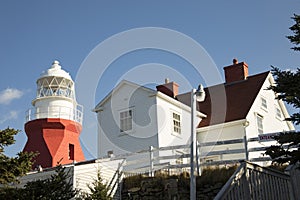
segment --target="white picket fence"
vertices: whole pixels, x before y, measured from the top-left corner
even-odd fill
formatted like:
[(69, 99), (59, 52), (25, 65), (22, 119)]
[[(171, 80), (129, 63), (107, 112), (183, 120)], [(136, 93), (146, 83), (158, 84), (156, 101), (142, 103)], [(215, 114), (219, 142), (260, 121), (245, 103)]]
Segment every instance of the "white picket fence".
[[(299, 179), (293, 179), (288, 175), (276, 172), (273, 170), (262, 168), (255, 164), (251, 164), (250, 162), (258, 162), (271, 161), (271, 158), (267, 156), (263, 156), (255, 157), (251, 156), (245, 163), (241, 165), (230, 182), (228, 187), (234, 185), (238, 185), (232, 189), (225, 189), (226, 195), (224, 193), (216, 199), (298, 199), (294, 197), (300, 196), (300, 192), (292, 187), (299, 188), (300, 184), (300, 173), (296, 175), (294, 171), (289, 172), (295, 174), (291, 176), (296, 177)], [(190, 172), (190, 165), (189, 161), (190, 155), (190, 145), (175, 145), (177, 146), (172, 146), (156, 148), (152, 146), (146, 149), (136, 152), (113, 156), (110, 160), (118, 160), (122, 159), (126, 160), (122, 164), (122, 171), (117, 170), (114, 177), (115, 183), (120, 182), (121, 176), (124, 177), (140, 174), (151, 176), (153, 176), (155, 172), (163, 170), (168, 172), (170, 175), (175, 173), (179, 174), (185, 171)], [(261, 141), (261, 137), (245, 139), (245, 138), (211, 142), (201, 143), (197, 145), (197, 166), (197, 171), (199, 175), (201, 172), (201, 168), (212, 165), (216, 166), (223, 165), (235, 164), (239, 163), (246, 158), (249, 158), (250, 153), (257, 153), (253, 155), (259, 155), (266, 150), (269, 145), (263, 147), (252, 145)], [(234, 159), (215, 160), (207, 162), (203, 162), (207, 156), (228, 155)], [(214, 149), (226, 149), (224, 150), (213, 150), (209, 152), (199, 151), (204, 147), (218, 147)], [(119, 184), (115, 184), (110, 186), (113, 191), (120, 191)], [(227, 149), (222, 147), (224, 147), (237, 144), (237, 148)], [(265, 142), (271, 141), (272, 138), (268, 138)], [(243, 155), (240, 158), (234, 155)], [(269, 194), (271, 190), (274, 194)], [(246, 192), (250, 192), (250, 196)], [(280, 191), (280, 195), (276, 193)], [(225, 198), (227, 194), (228, 198)]]
[[(187, 170), (190, 165), (189, 161), (190, 155), (190, 145), (175, 145), (177, 146), (172, 146), (156, 148), (151, 146), (147, 149), (141, 150), (137, 152), (130, 153), (119, 155), (112, 157), (112, 159), (125, 159), (126, 161), (123, 166), (123, 170), (126, 175), (142, 173), (144, 174), (147, 173), (151, 176), (153, 176), (154, 172), (158, 170), (166, 170), (171, 173), (175, 171), (181, 172)], [(245, 139), (238, 139), (219, 141), (213, 142), (201, 143), (197, 145), (197, 165), (198, 169), (206, 166), (215, 165), (225, 165), (238, 163), (242, 160), (247, 160), (244, 158), (247, 158), (249, 153), (258, 152), (264, 152), (267, 147), (257, 147), (247, 148), (247, 144), (253, 142), (258, 142), (260, 138), (255, 138)], [(200, 148), (212, 146), (212, 147), (221, 146), (227, 146), (234, 144), (241, 144), (244, 148), (233, 149), (227, 150), (215, 150), (208, 152), (201, 152)], [(202, 162), (206, 157), (213, 156), (217, 155), (230, 155), (230, 157), (236, 157), (236, 159), (222, 160), (215, 160), (208, 162)], [(269, 161), (272, 159), (268, 156), (260, 157), (252, 157), (247, 161), (254, 162)], [(242, 157), (234, 156), (240, 154), (244, 155)]]

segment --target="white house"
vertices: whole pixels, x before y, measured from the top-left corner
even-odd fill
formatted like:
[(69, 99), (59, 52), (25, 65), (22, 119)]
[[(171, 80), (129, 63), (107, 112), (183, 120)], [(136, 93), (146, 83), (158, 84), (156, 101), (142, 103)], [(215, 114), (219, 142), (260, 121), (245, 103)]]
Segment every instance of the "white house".
[[(96, 106), (94, 110), (97, 114), (98, 121), (99, 135), (98, 157), (106, 156), (110, 154), (118, 155), (126, 153), (136, 152), (141, 150), (148, 149), (150, 145), (155, 148), (172, 146), (177, 145), (186, 145), (190, 143), (190, 125), (191, 111), (190, 107), (179, 101), (175, 98), (178, 94), (178, 84), (166, 81), (166, 83), (157, 87), (157, 91), (152, 89), (147, 88), (128, 81), (123, 80)], [(159, 155), (163, 155), (178, 154), (179, 157), (183, 152), (160, 152)], [(197, 114), (197, 122), (198, 124), (205, 115), (199, 112)], [(146, 160), (142, 165), (149, 164)]]
[[(256, 161), (263, 157), (263, 151), (259, 151), (251, 152), (251, 149), (261, 147), (269, 146), (276, 142), (264, 141), (254, 141), (250, 139), (271, 133), (286, 131), (293, 131), (294, 127), (292, 123), (283, 119), (290, 117), (284, 104), (281, 100), (276, 99), (276, 94), (271, 90), (266, 90), (269, 86), (274, 84), (273, 76), (270, 72), (266, 72), (250, 76), (248, 74), (248, 65), (244, 62), (239, 63), (235, 59), (233, 64), (224, 68), (225, 76), (225, 83), (205, 88), (206, 94), (205, 102), (199, 103), (200, 110), (208, 116), (200, 122), (197, 131), (197, 138), (200, 143), (211, 143), (211, 145), (201, 147), (201, 152), (204, 162), (208, 162), (222, 160), (239, 160), (246, 159)], [(247, 142), (221, 145), (217, 145), (213, 143), (228, 140), (237, 140), (240, 139), (246, 139)], [(178, 96), (179, 101), (189, 96), (189, 94), (183, 94)], [(233, 153), (240, 149), (247, 149), (247, 153)], [(229, 152), (228, 155), (225, 151)], [(225, 153), (221, 153), (223, 150)]]
[[(262, 134), (294, 130), (293, 123), (283, 120), (289, 116), (287, 110), (283, 102), (275, 98), (276, 94), (270, 90), (266, 90), (270, 85), (274, 84), (274, 80), (270, 72), (266, 72), (250, 76), (248, 74), (248, 65), (244, 62), (239, 63), (235, 58), (234, 62), (231, 66), (224, 67), (225, 75), (225, 83), (204, 88), (207, 94), (204, 102), (198, 104), (198, 117), (199, 125), (197, 129), (197, 139), (200, 144), (207, 143), (211, 145), (200, 147), (203, 162), (207, 162), (223, 160), (240, 160), (248, 158), (253, 161), (263, 156), (261, 151), (252, 152), (251, 149), (255, 147), (260, 147), (269, 146), (271, 142), (255, 141), (247, 141), (251, 138), (256, 138)], [(100, 102), (94, 109), (97, 114), (99, 126), (99, 149), (98, 156), (101, 157), (113, 152), (116, 155), (128, 152), (136, 152), (142, 149), (147, 149), (150, 145), (156, 147), (160, 147), (189, 144), (190, 140), (190, 92), (182, 94), (178, 94), (178, 86), (176, 83), (167, 81), (165, 84), (157, 86), (157, 91), (126, 81), (122, 81), (117, 85), (115, 89)], [(233, 144), (219, 145), (214, 145), (214, 143), (227, 140), (243, 140), (246, 138), (245, 142), (241, 141)], [(227, 153), (219, 153), (223, 151), (227, 151)], [(247, 149), (246, 154), (243, 150)]]

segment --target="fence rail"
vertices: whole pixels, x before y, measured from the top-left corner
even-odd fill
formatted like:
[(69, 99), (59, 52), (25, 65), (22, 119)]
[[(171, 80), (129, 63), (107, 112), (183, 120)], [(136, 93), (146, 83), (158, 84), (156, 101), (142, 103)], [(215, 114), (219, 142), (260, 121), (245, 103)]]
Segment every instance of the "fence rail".
[[(300, 172), (290, 171), (290, 175), (279, 172), (275, 170), (265, 168), (249, 162), (256, 162), (269, 161), (272, 159), (268, 156), (260, 157), (252, 157), (245, 162), (243, 162), (215, 198), (216, 199), (272, 199), (299, 199), (300, 192), (298, 190), (300, 183)], [(177, 146), (172, 146), (156, 148), (151, 146), (147, 149), (141, 150), (136, 152), (119, 155), (113, 157), (110, 159), (118, 159), (122, 158), (126, 160), (123, 166), (123, 173), (119, 173), (115, 176), (120, 176), (120, 174), (126, 177), (139, 174), (148, 174), (148, 176), (153, 176), (156, 170), (167, 170), (169, 174), (173, 172), (181, 173), (190, 170), (190, 165), (189, 161), (184, 163), (177, 163), (173, 161), (181, 159), (189, 160), (190, 156), (190, 145), (175, 145)], [(208, 156), (223, 155), (245, 154), (245, 158), (248, 158), (247, 154), (252, 153), (265, 151), (267, 147), (259, 147), (252, 144), (250, 149), (248, 147), (248, 143), (261, 141), (259, 137), (246, 139), (247, 138), (213, 142), (201, 143), (197, 145), (197, 150), (198, 154), (197, 161), (202, 160)], [(213, 165), (224, 165), (241, 163), (241, 161), (246, 159), (222, 159), (209, 162), (197, 162), (197, 168)], [(240, 144), (235, 148), (237, 149), (217, 150), (207, 152), (199, 151), (202, 147), (207, 147), (211, 146), (218, 147), (224, 145), (230, 145), (232, 144)], [(125, 170), (126, 166), (132, 166), (132, 170)], [(266, 142), (272, 141), (269, 137)], [(181, 151), (180, 155), (175, 153)], [(115, 181), (113, 185), (115, 187)], [(140, 165), (136, 167), (135, 165)]]
[[(155, 170), (164, 169), (168, 169), (185, 168), (189, 167), (189, 164), (183, 163), (175, 163), (173, 162), (179, 159), (190, 159), (190, 145), (179, 145), (163, 147), (158, 148), (150, 146), (148, 149), (144, 149), (136, 152), (123, 154), (121, 155), (117, 155), (112, 159), (119, 159), (121, 158), (126, 159), (126, 164), (123, 166), (132, 166), (128, 172), (132, 175), (132, 172), (147, 173), (152, 176)], [(246, 138), (240, 139), (225, 140), (223, 141), (209, 142), (197, 144), (198, 154), (197, 158), (198, 162), (201, 167), (215, 165), (222, 165), (238, 163), (248, 157), (246, 155), (252, 152), (260, 152), (265, 151), (267, 147), (254, 147), (248, 148), (247, 143), (260, 141), (259, 137), (247, 139)], [(216, 147), (224, 145), (231, 145), (233, 144), (239, 144), (244, 146), (246, 148), (241, 148), (222, 150), (216, 150), (205, 152), (201, 151), (201, 148), (213, 146)], [(209, 162), (200, 162), (209, 156), (232, 155), (236, 154), (245, 154), (244, 158), (214, 160)], [(265, 156), (263, 157), (252, 157), (247, 161), (254, 162), (270, 161), (271, 157)], [(172, 151), (180, 151), (183, 153), (177, 154)], [(140, 164), (138, 167), (134, 168), (134, 165), (137, 165)], [(141, 156), (137, 159), (132, 157)], [(270, 142), (270, 140), (264, 142)]]

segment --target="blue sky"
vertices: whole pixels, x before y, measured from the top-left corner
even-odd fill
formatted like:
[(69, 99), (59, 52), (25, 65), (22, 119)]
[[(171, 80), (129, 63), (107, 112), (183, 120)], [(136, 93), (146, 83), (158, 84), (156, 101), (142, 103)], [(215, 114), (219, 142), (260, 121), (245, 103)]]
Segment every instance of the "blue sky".
[[(291, 44), (284, 36), (291, 34), (289, 27), (294, 23), (291, 18), (294, 13), (300, 13), (300, 2), (295, 0), (279, 1), (240, 1), (236, 0), (220, 1), (139, 1), (31, 1), (15, 1), (1, 0), (0, 5), (0, 51), (1, 69), (0, 90), (0, 128), (12, 127), (23, 131), (16, 137), (17, 141), (14, 146), (7, 149), (7, 155), (13, 155), (24, 148), (26, 140), (24, 130), (25, 112), (31, 105), (31, 101), (35, 98), (36, 80), (42, 71), (50, 67), (53, 60), (59, 60), (63, 68), (70, 73), (74, 80), (78, 75), (79, 69), (95, 47), (116, 34), (136, 28), (151, 27), (165, 28), (179, 32), (193, 39), (204, 48), (216, 65), (221, 77), (223, 77), (223, 67), (231, 64), (233, 58), (247, 62), (249, 66), (249, 73), (254, 74), (269, 70), (271, 65), (277, 66), (283, 69), (295, 69), (300, 63), (300, 54), (290, 50)], [(171, 53), (159, 50), (143, 49), (145, 50), (133, 51), (121, 56), (112, 63), (102, 76), (97, 85), (93, 101), (95, 105), (90, 104), (84, 105), (86, 116), (81, 140), (88, 158), (95, 156), (97, 148), (95, 139), (97, 130), (95, 114), (90, 111), (116, 84), (129, 71), (134, 67), (149, 63), (158, 63), (171, 67), (183, 77), (188, 80), (191, 86), (196, 87), (200, 81), (205, 83), (202, 76), (197, 76), (186, 61)], [(149, 78), (147, 74), (140, 73), (139, 78)], [(160, 84), (155, 80), (151, 84)], [(181, 92), (188, 88), (183, 86)], [(161, 76), (169, 77), (169, 73)], [(89, 84), (88, 76), (85, 83)], [(80, 103), (80, 95), (77, 99)]]

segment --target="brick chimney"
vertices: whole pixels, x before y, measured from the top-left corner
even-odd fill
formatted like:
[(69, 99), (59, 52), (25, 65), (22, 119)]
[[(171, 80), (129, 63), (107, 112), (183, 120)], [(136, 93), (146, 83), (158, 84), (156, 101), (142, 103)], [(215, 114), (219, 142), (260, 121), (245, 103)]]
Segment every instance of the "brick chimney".
[(247, 79), (248, 75), (248, 67), (247, 63), (243, 62), (238, 63), (238, 61), (237, 59), (233, 59), (233, 64), (229, 66), (224, 67), (225, 77), (225, 82), (227, 83), (236, 82), (234, 81), (239, 81)]
[(173, 82), (169, 82), (169, 79), (165, 79), (165, 84), (156, 86), (157, 90), (158, 91), (159, 91), (173, 98), (175, 98), (178, 94), (178, 89), (179, 85), (177, 83)]

